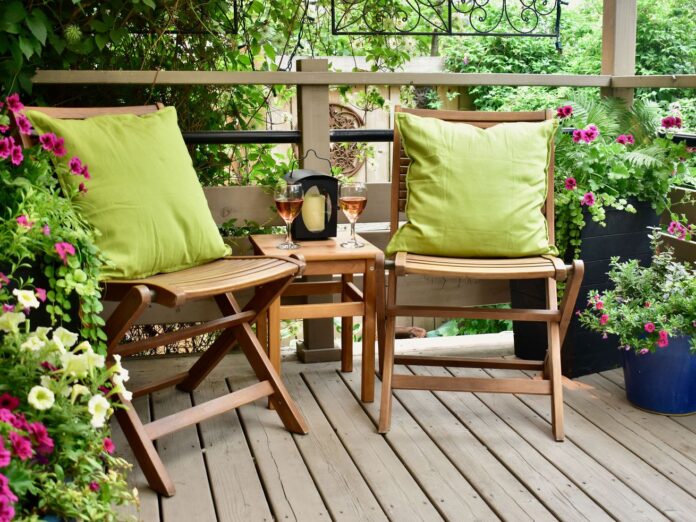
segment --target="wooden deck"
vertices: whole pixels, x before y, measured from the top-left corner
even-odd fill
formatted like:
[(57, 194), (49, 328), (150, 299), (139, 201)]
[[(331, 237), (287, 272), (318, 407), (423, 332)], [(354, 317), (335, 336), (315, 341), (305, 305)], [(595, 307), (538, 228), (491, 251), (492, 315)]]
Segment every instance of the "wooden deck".
[[(624, 397), (622, 374), (617, 370), (568, 381), (565, 388), (566, 441), (558, 444), (551, 439), (549, 397), (400, 391), (395, 394), (392, 429), (386, 437), (376, 433), (379, 403), (362, 404), (359, 398), (359, 369), (343, 375), (334, 363), (303, 365), (290, 360), (282, 365), (286, 382), (310, 424), (309, 436), (289, 435), (263, 401), (158, 440), (158, 449), (178, 488), (174, 498), (159, 497), (147, 488), (137, 466), (130, 477), (141, 493), (140, 519), (149, 522), (233, 521), (426, 520), (660, 520), (696, 520), (696, 415), (672, 418), (645, 413), (630, 406)], [(239, 354), (230, 356), (194, 394), (168, 390), (135, 401), (141, 414), (157, 418), (244, 385), (251, 380), (251, 370)], [(147, 373), (150, 377), (180, 371), (194, 360), (186, 357), (132, 362), (128, 365), (135, 384)], [(119, 432), (115, 432), (120, 454), (130, 459), (128, 448)], [(416, 367), (400, 371), (440, 374), (446, 370)], [(451, 369), (452, 374), (483, 373), (479, 370)]]

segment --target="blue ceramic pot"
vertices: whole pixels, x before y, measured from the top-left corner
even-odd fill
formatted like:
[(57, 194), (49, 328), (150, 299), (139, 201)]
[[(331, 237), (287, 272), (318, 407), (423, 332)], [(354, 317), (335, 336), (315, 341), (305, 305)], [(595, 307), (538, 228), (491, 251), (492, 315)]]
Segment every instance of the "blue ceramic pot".
[(696, 412), (696, 356), (690, 353), (689, 336), (671, 338), (668, 346), (664, 348), (657, 348), (655, 352), (639, 356), (632, 350), (624, 351), (624, 373), (627, 397), (630, 402), (641, 409), (664, 414), (687, 414)]

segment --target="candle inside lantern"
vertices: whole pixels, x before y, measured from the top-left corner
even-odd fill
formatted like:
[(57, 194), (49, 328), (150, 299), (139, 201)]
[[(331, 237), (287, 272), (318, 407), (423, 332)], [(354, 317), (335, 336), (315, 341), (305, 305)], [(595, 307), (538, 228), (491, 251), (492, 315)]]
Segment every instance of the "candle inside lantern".
[(316, 233), (324, 230), (326, 223), (325, 217), (326, 197), (322, 195), (316, 186), (312, 186), (304, 195), (304, 200), (301, 212), (304, 223), (308, 231)]

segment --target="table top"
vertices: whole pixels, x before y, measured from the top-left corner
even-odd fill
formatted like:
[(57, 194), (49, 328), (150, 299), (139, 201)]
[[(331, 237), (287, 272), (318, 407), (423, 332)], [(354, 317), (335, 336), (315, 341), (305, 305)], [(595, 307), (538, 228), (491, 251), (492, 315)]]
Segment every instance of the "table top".
[(327, 261), (369, 259), (375, 258), (382, 251), (357, 234), (357, 241), (364, 244), (363, 248), (352, 249), (342, 248), (340, 244), (350, 239), (349, 233), (343, 233), (339, 232), (338, 237), (324, 240), (314, 240), (294, 241), (302, 246), (294, 250), (278, 250), (277, 245), (284, 241), (285, 235), (271, 235), (267, 234), (250, 236), (251, 242), (262, 255), (287, 256), (294, 253), (303, 256), (306, 261)]

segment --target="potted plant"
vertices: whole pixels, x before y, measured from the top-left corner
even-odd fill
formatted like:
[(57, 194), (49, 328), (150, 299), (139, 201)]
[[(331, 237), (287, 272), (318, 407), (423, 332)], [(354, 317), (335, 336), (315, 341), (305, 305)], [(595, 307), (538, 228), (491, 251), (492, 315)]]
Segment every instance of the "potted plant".
[[(646, 264), (650, 262), (651, 252), (645, 229), (659, 224), (659, 214), (670, 206), (669, 193), (673, 186), (696, 186), (691, 155), (685, 144), (672, 141), (672, 135), (682, 123), (679, 117), (673, 115), (661, 118), (657, 106), (638, 100), (629, 110), (621, 100), (579, 98), (556, 109), (558, 117), (565, 131), (557, 134), (556, 145), (554, 197), (556, 244), (562, 257), (568, 261), (574, 257), (584, 259), (586, 269), (581, 296), (592, 290), (607, 290), (611, 284), (606, 275), (611, 256), (636, 259)], [(618, 366), (621, 362), (619, 355), (604, 350), (599, 336), (582, 328), (576, 319), (571, 322), (563, 348), (563, 374), (573, 377)], [(515, 323), (515, 353), (522, 358), (543, 359), (546, 347), (542, 342), (544, 325), (533, 323)], [(513, 305), (524, 307), (536, 306), (545, 302), (543, 286), (536, 281), (514, 282), (511, 287)]]
[[(20, 136), (11, 132), (30, 134), (31, 126), (22, 113), (22, 103), (17, 95), (10, 95), (0, 102), (0, 307), (0, 522), (17, 519), (114, 520), (116, 505), (136, 500), (135, 493), (128, 490), (125, 483), (126, 462), (113, 456), (114, 446), (109, 436), (108, 419), (116, 406), (115, 393), (128, 394), (123, 384), (129, 377), (116, 358), (108, 369), (104, 351), (98, 275), (102, 260), (94, 242), (94, 233), (73, 210), (70, 199), (79, 197), (88, 187), (89, 169), (76, 158), (71, 159), (69, 168), (74, 175), (84, 178), (84, 184), (73, 193), (64, 194), (56, 179), (51, 157), (65, 154), (61, 138), (51, 135), (41, 136), (39, 144), (27, 149), (19, 145)], [(84, 341), (65, 324), (81, 330)]]
[[(585, 327), (602, 334), (606, 338), (610, 333), (618, 337), (619, 347), (624, 357), (623, 363), (627, 397), (630, 402), (643, 409), (663, 414), (684, 414), (696, 412), (696, 269), (692, 264), (676, 262), (670, 249), (654, 254), (650, 267), (641, 266), (636, 259), (621, 263), (617, 258), (612, 258), (609, 276), (615, 288), (603, 292), (591, 291), (588, 296), (587, 307), (579, 315), (579, 320)], [(650, 237), (656, 247), (659, 236), (656, 234)]]

